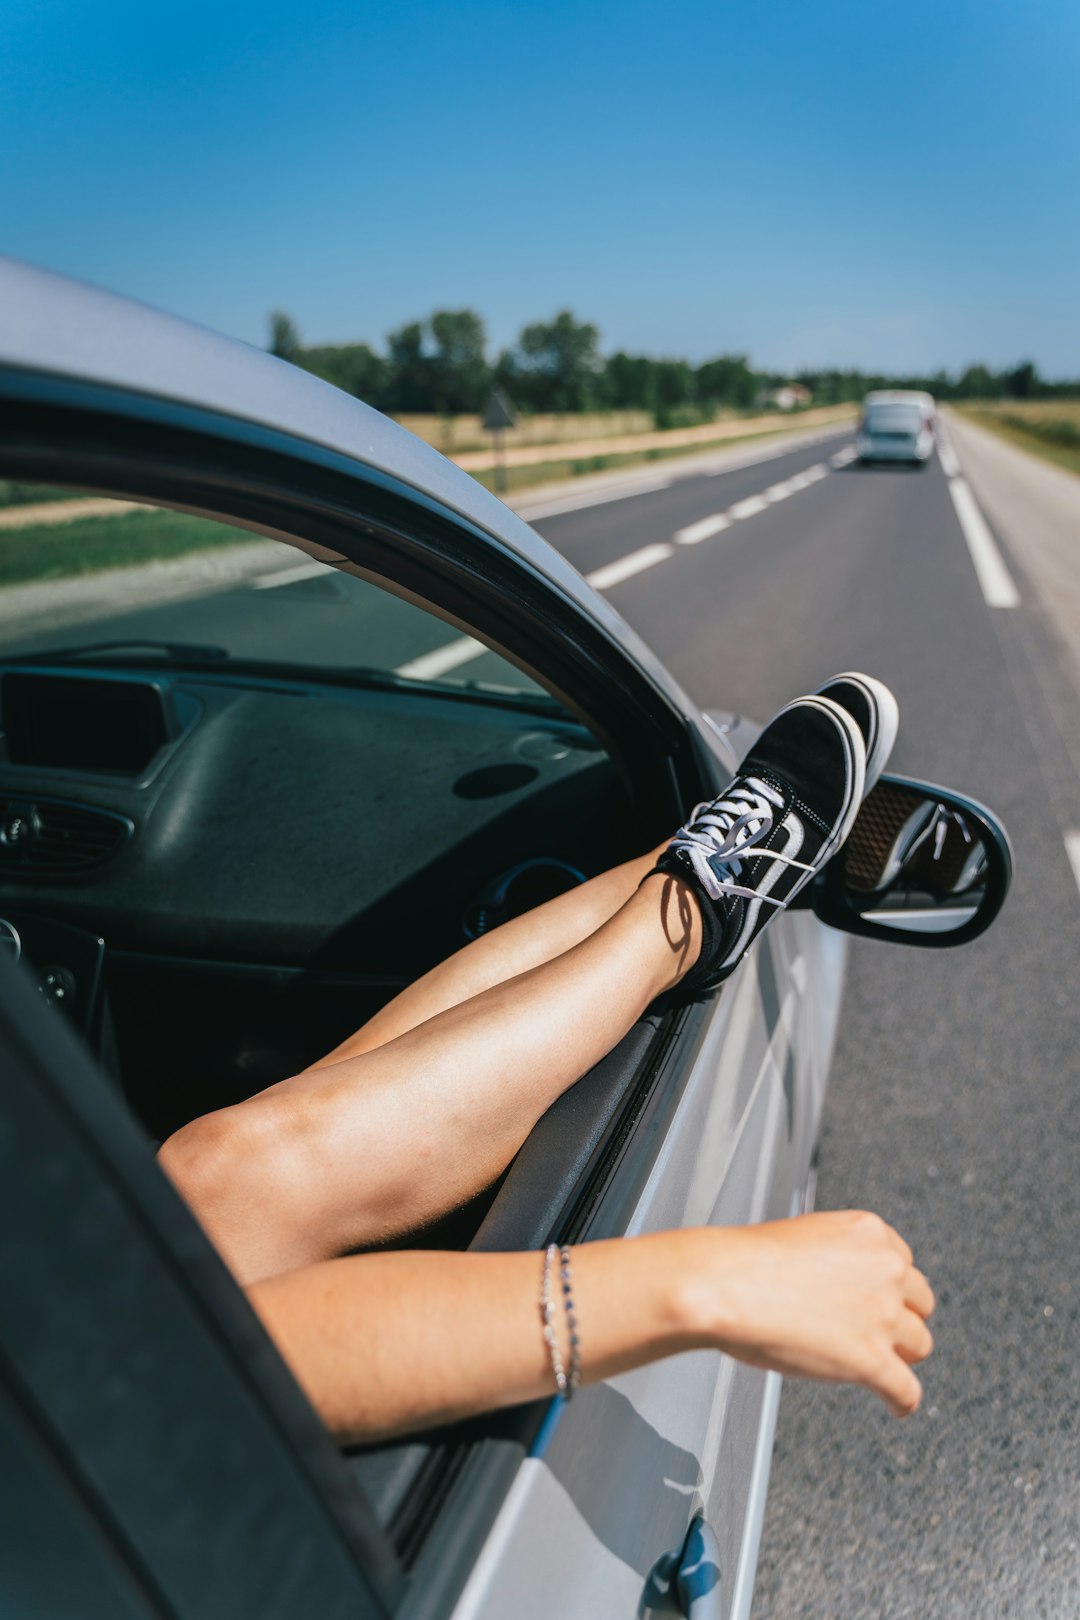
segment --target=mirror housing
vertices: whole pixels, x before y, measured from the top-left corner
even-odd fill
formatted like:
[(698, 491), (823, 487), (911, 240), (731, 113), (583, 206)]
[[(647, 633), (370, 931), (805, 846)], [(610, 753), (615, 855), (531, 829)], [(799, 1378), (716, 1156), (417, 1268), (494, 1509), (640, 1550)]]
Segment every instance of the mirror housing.
[(1004, 825), (986, 807), (953, 791), (914, 779), (883, 775), (865, 800), (846, 842), (810, 886), (810, 903), (819, 919), (832, 927), (869, 938), (932, 948), (965, 944), (988, 929), (1004, 903), (1012, 878), (1012, 851)]

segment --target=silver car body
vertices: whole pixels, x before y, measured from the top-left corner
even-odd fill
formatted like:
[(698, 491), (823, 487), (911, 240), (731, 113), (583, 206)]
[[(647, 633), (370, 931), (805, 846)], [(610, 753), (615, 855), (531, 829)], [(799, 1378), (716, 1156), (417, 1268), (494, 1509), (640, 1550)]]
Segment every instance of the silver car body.
[[(704, 1351), (655, 1364), (581, 1392), (567, 1405), (553, 1404), (539, 1439), (516, 1471), (484, 1542), (455, 1580), (452, 1611), (457, 1620), (593, 1620), (642, 1615), (670, 1578), (671, 1560), (698, 1516), (712, 1527), (725, 1617), (744, 1620), (749, 1613), (780, 1379)], [(754, 731), (727, 716), (703, 714), (620, 617), (549, 544), (467, 475), (383, 416), (299, 370), (246, 346), (111, 295), (0, 260), (0, 372), (7, 368), (11, 389), (48, 387), (51, 378), (196, 409), (242, 428), (252, 423), (326, 449), (413, 492), (417, 503), (482, 533), (486, 545), (586, 621), (604, 648), (613, 681), (630, 668), (682, 724), (720, 783)], [(838, 1014), (845, 941), (804, 911), (786, 915), (760, 940), (728, 986), (700, 1014), (690, 1046), (679, 1049), (688, 1068), (672, 1115), (655, 1123), (663, 1143), (622, 1224), (630, 1234), (689, 1224), (752, 1222), (803, 1208)], [(418, 1616), (445, 1612), (438, 1576), (448, 1557), (436, 1525), (399, 1612)], [(514, 657), (491, 627), (454, 610), (452, 621)]]
[(934, 449), (935, 403), (932, 396), (923, 391), (879, 390), (867, 394), (863, 400), (856, 444), (858, 456), (863, 461), (902, 461), (922, 463), (929, 459)]

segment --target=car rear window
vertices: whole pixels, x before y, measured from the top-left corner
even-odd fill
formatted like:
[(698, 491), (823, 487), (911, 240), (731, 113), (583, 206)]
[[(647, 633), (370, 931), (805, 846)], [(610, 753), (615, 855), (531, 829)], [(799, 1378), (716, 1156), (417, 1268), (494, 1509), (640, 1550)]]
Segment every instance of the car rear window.
[(921, 408), (915, 405), (899, 404), (883, 404), (869, 407), (866, 413), (866, 426), (872, 432), (888, 432), (917, 433), (925, 420)]

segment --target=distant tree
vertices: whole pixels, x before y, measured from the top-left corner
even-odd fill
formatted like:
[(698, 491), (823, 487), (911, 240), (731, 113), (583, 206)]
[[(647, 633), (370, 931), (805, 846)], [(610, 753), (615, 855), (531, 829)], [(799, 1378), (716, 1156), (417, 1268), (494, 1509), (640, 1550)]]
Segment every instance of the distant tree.
[(299, 351), (298, 362), (308, 370), (348, 393), (378, 408), (382, 408), (386, 398), (389, 375), (388, 361), (365, 343), (306, 348)]
[(983, 364), (974, 364), (967, 367), (958, 380), (954, 390), (958, 398), (979, 399), (998, 397), (1002, 391), (1001, 380)]
[(417, 321), (409, 323), (387, 335), (390, 375), (388, 391), (388, 408), (401, 413), (432, 411), (435, 407), (431, 361), (425, 349), (423, 324)]
[(551, 322), (536, 322), (522, 329), (516, 349), (509, 362), (507, 384), (520, 402), (538, 411), (585, 411), (598, 401), (601, 364), (598, 348), (599, 331), (592, 323), (578, 322), (570, 311), (564, 309)]
[(655, 413), (657, 406), (655, 363), (648, 357), (630, 355), (621, 350), (608, 358), (604, 365), (599, 391), (604, 404), (612, 409), (625, 410), (639, 409)]
[(280, 310), (274, 310), (269, 317), (270, 335), (269, 352), (280, 358), (294, 362), (301, 347), (300, 333), (295, 323), (288, 314)]
[(1030, 361), (1025, 361), (1003, 377), (1004, 391), (1009, 398), (1024, 399), (1035, 396), (1041, 389), (1035, 365)]
[(455, 311), (437, 311), (430, 318), (429, 326), (433, 345), (429, 366), (435, 409), (448, 413), (478, 412), (483, 409), (491, 383), (491, 371), (486, 358), (486, 335), (482, 318), (471, 309)]
[(745, 356), (723, 356), (699, 365), (695, 375), (695, 392), (698, 402), (704, 407), (728, 406), (736, 408), (746, 408), (752, 405), (762, 385), (762, 379), (753, 372)]

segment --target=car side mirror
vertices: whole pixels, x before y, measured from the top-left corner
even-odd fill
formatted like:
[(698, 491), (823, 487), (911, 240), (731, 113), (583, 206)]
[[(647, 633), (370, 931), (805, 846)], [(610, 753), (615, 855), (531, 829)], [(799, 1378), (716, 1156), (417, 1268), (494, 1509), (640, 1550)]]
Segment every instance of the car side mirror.
[(883, 775), (866, 798), (846, 842), (813, 883), (810, 902), (818, 918), (833, 927), (867, 937), (927, 947), (943, 947), (964, 944), (986, 930), (1002, 908), (1012, 877), (1012, 853), (1003, 824), (985, 807), (948, 790), (913, 779)]

